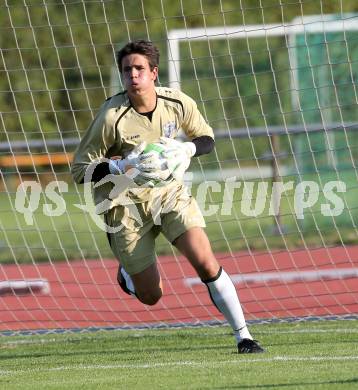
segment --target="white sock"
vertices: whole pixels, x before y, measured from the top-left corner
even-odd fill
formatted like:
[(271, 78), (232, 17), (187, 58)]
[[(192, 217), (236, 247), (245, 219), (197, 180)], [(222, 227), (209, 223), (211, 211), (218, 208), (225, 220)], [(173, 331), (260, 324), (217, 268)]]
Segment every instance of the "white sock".
[(130, 276), (125, 270), (122, 266), (121, 269), (121, 274), (125, 281), (126, 285), (132, 296), (135, 296), (135, 290), (133, 282)]
[(207, 286), (211, 298), (218, 310), (222, 313), (233, 329), (236, 339), (238, 342), (245, 338), (252, 339), (252, 337), (246, 325), (246, 323), (240, 302), (235, 287), (228, 274), (221, 267), (216, 277), (207, 281), (203, 281)]

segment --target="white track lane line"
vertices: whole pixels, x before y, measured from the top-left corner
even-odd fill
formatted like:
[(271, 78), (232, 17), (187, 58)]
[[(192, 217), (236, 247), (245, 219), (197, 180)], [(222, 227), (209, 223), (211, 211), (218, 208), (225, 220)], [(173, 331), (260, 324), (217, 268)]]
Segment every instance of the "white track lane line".
[[(331, 269), (310, 270), (279, 272), (265, 272), (242, 274), (231, 274), (230, 277), (233, 283), (268, 283), (279, 282), (283, 283), (292, 282), (308, 282), (324, 280), (340, 280), (350, 278), (358, 278), (358, 268), (335, 268)], [(185, 278), (184, 282), (186, 286), (202, 285), (201, 279), (196, 277), (194, 278)]]

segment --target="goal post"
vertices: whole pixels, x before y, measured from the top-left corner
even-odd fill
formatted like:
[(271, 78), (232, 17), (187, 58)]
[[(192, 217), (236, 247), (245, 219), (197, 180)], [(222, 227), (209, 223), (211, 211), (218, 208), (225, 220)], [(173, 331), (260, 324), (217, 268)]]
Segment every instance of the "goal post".
[(116, 50), (127, 41), (142, 38), (151, 39), (161, 50), (159, 85), (180, 89), (193, 98), (215, 133), (216, 147), (213, 153), (193, 159), (185, 180), (206, 218), (208, 235), (216, 257), (235, 282), (248, 322), (289, 321), (329, 318), (357, 318), (358, 232), (357, 142), (358, 116), (357, 103), (358, 19), (355, 2), (338, 0), (326, 8), (319, 2), (306, 1), (271, 3), (263, 2), (121, 1), (61, 2), (29, 0), (25, 2), (6, 2), (0, 6), (0, 107), (0, 335), (40, 332), (67, 332), (103, 329), (130, 329), (148, 327), (197, 326), (223, 323), (223, 318), (213, 306), (204, 286), (188, 262), (160, 235), (156, 247), (158, 264), (163, 282), (164, 296), (156, 306), (148, 307), (122, 292), (116, 281), (118, 263), (110, 250), (101, 220), (93, 211), (90, 189), (73, 183), (69, 170), (75, 148), (104, 100), (121, 89), (115, 57)]

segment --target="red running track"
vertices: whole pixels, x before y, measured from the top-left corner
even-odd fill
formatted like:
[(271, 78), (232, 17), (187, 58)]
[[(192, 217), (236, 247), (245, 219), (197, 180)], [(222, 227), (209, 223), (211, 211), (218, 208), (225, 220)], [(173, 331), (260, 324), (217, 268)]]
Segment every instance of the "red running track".
[[(0, 265), (0, 282), (29, 279), (46, 279), (49, 283), (50, 290), (47, 294), (35, 293), (22, 294), (0, 288), (0, 331), (50, 328), (121, 327), (147, 324), (176, 323), (196, 323), (223, 319), (211, 303), (205, 286), (197, 278), (192, 268), (184, 258), (176, 258), (169, 256), (161, 256), (159, 261), (164, 287), (164, 296), (158, 304), (148, 308), (122, 292), (116, 283), (117, 261), (112, 259), (79, 261), (31, 265)], [(358, 245), (349, 247), (322, 248), (306, 250), (268, 252), (240, 252), (233, 254), (218, 254), (219, 260), (236, 284), (247, 319), (266, 319), (291, 317), (358, 314)]]

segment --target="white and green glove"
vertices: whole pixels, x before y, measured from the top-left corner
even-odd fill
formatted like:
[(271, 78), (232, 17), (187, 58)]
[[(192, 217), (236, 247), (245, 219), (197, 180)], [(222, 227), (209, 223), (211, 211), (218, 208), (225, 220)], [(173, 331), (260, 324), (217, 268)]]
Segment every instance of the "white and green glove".
[(138, 145), (130, 152), (126, 158), (122, 159), (111, 159), (109, 163), (109, 169), (110, 173), (115, 174), (124, 174), (132, 179), (137, 185), (141, 186), (154, 187), (154, 182), (157, 176), (150, 172), (145, 172), (141, 169), (141, 165), (149, 158), (148, 154), (142, 154), (147, 145), (146, 142), (143, 142)]
[(168, 168), (168, 159), (164, 156), (165, 148), (160, 142), (148, 144), (143, 153), (143, 161), (139, 164), (138, 169), (146, 174), (151, 177), (152, 181), (157, 185), (165, 185), (169, 183), (172, 179), (171, 171)]
[(160, 137), (160, 143), (164, 146), (164, 150), (162, 154), (167, 160), (168, 168), (173, 178), (179, 181), (183, 181), (184, 174), (190, 165), (191, 157), (193, 157), (196, 151), (196, 145), (192, 142), (180, 142), (174, 139), (165, 137)]
[(122, 159), (111, 159), (109, 163), (109, 169), (110, 173), (115, 174), (125, 174), (129, 169), (133, 168), (137, 168), (142, 161), (141, 155), (146, 146), (146, 142), (143, 142), (138, 145), (130, 152), (126, 158)]

